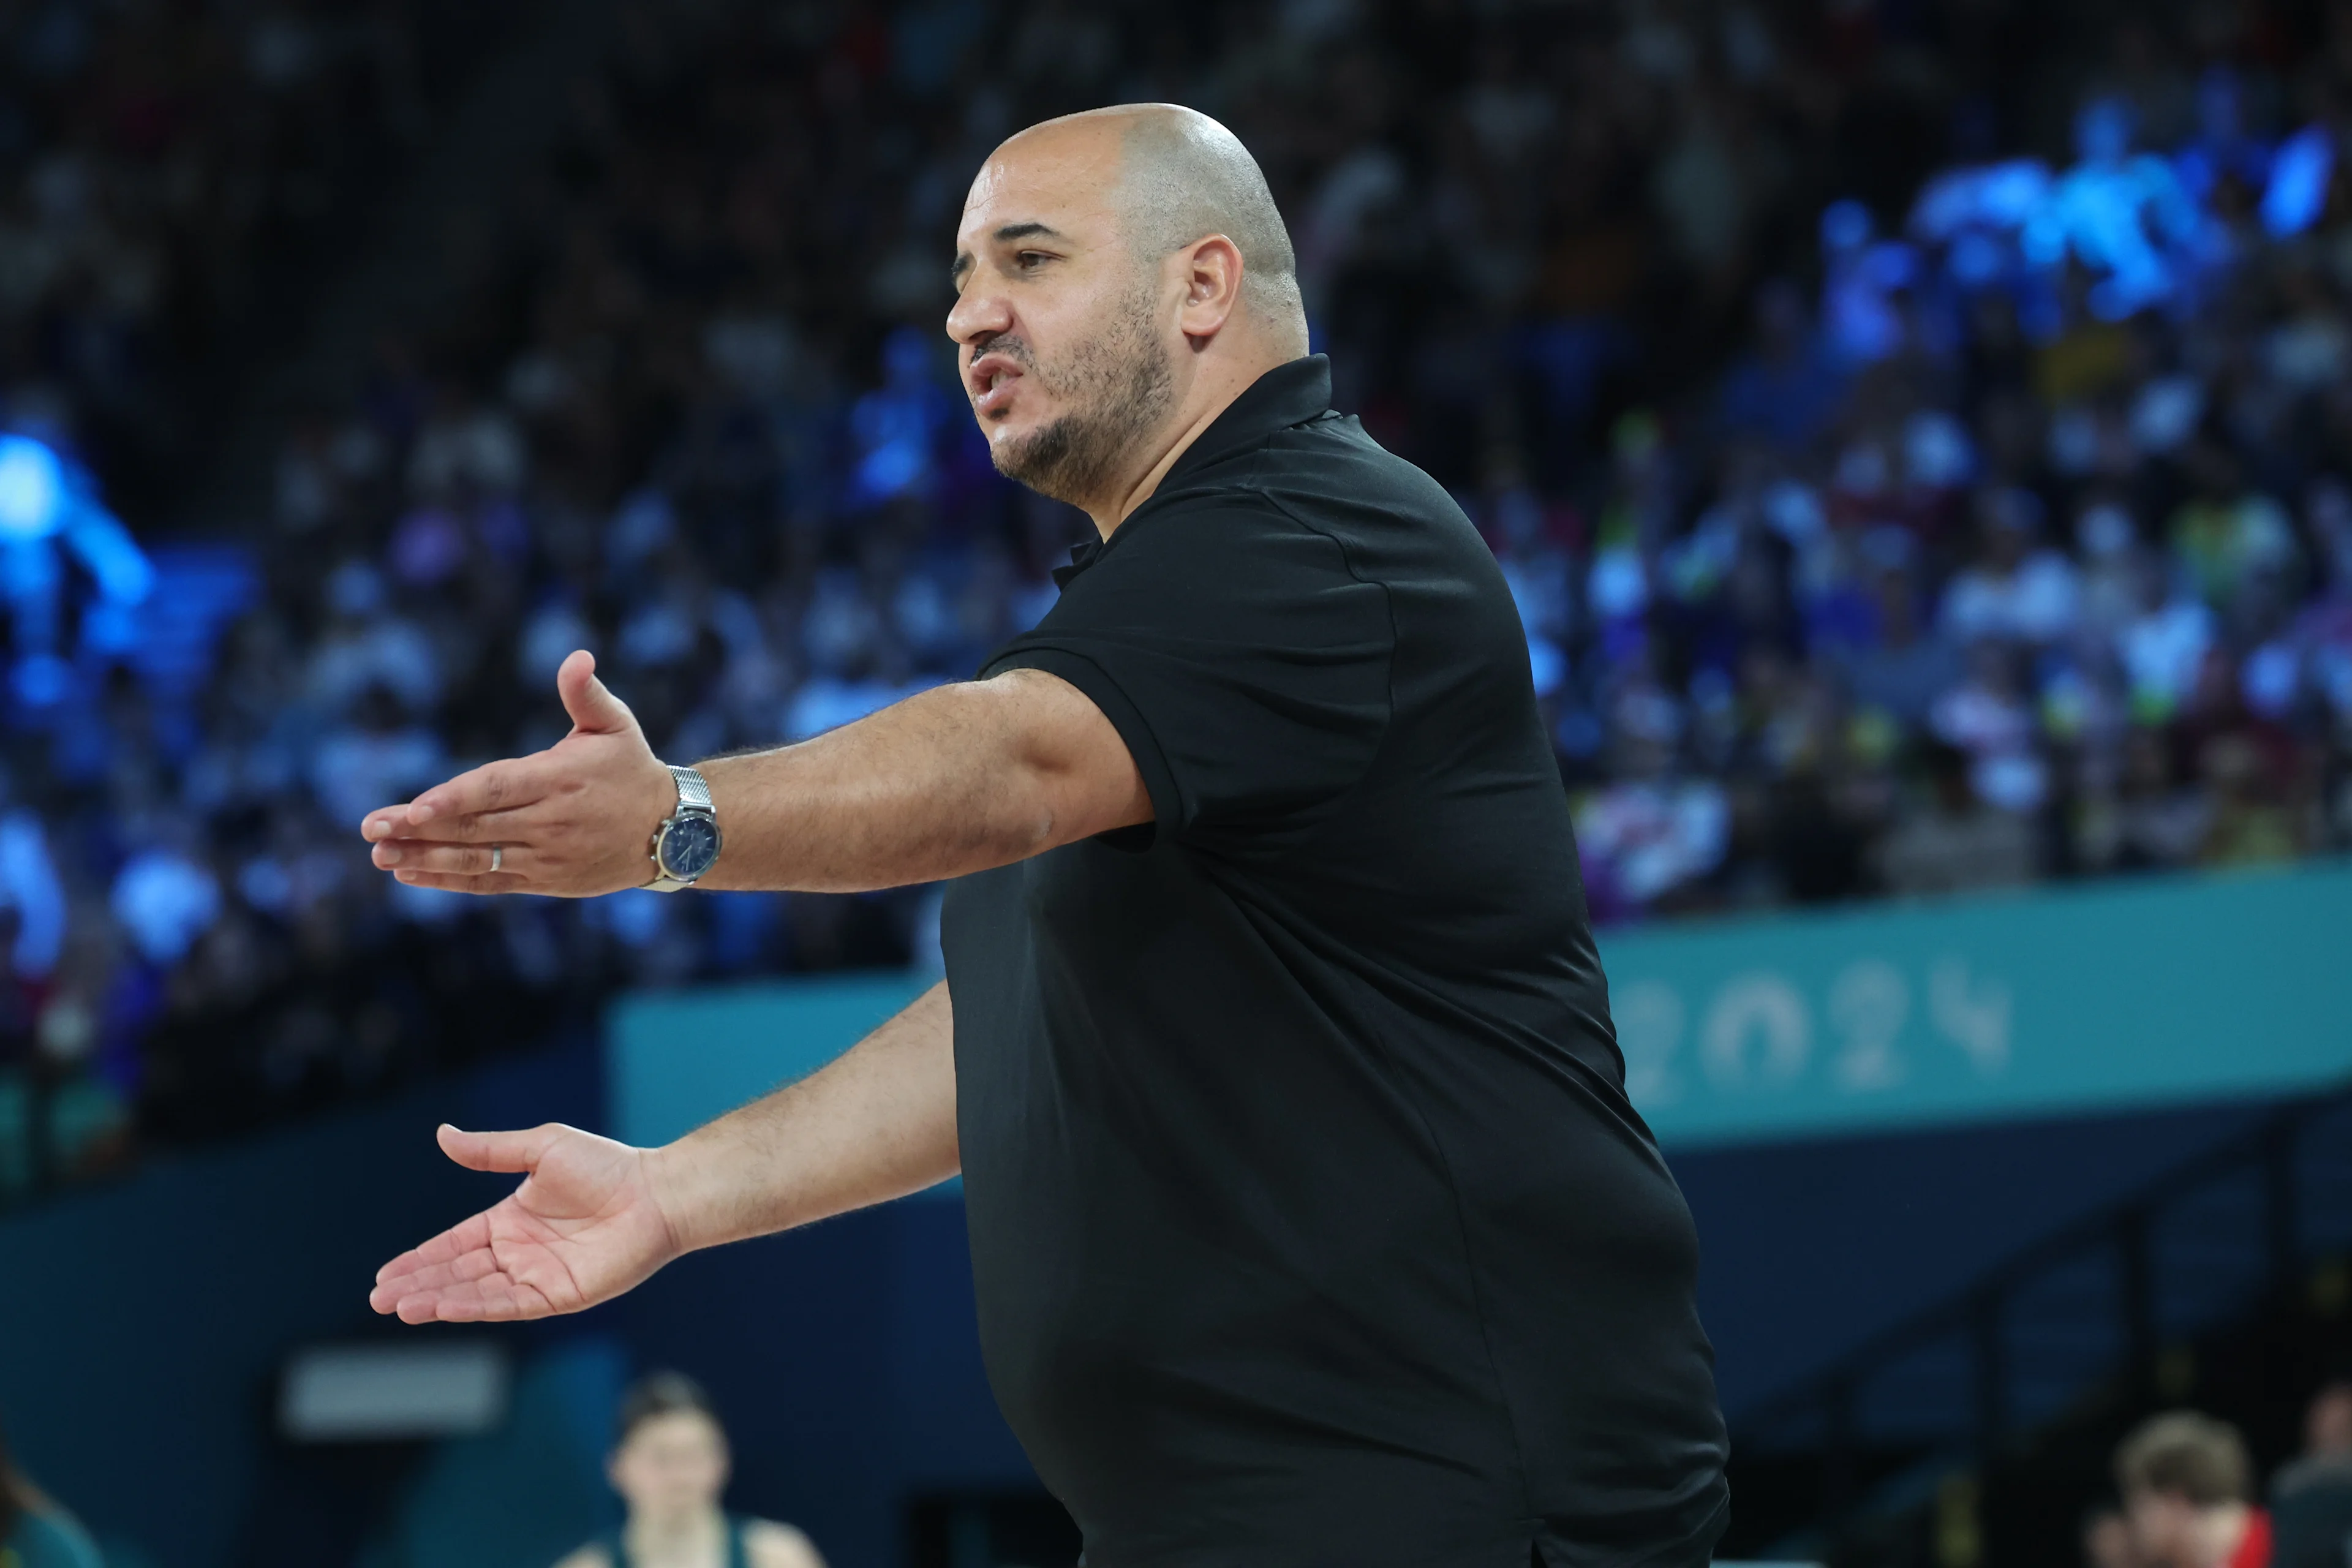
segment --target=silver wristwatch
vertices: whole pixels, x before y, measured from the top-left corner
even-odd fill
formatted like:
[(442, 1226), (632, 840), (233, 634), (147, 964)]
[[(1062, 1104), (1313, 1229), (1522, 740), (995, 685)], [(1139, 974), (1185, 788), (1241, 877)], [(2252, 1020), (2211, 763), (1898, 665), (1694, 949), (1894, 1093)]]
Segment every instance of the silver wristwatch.
[(650, 853), (656, 876), (646, 886), (656, 892), (672, 892), (689, 888), (715, 864), (723, 844), (706, 779), (694, 768), (668, 765), (677, 789), (677, 810), (654, 831)]

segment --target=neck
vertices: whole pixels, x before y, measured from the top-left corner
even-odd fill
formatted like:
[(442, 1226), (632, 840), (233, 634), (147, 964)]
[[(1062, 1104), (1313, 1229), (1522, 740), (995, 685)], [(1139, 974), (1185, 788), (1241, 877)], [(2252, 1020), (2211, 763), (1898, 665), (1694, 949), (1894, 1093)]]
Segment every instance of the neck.
[(1139, 466), (1129, 470), (1108, 488), (1108, 494), (1083, 506), (1106, 541), (1118, 526), (1150, 498), (1182, 455), (1216, 419), (1266, 372), (1286, 362), (1284, 357), (1256, 344), (1229, 357), (1217, 357), (1213, 346), (1205, 356), (1185, 395), (1168, 420), (1150, 436), (1139, 443)]
[(633, 1556), (649, 1560), (682, 1552), (705, 1545), (723, 1532), (723, 1515), (714, 1504), (676, 1512), (633, 1511), (625, 1531)]

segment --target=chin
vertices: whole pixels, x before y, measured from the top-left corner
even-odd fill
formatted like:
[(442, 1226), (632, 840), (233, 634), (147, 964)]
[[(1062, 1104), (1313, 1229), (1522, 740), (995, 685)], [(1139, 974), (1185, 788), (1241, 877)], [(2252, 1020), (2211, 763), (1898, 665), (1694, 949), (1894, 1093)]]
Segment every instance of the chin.
[(989, 447), (992, 463), (1005, 477), (1017, 479), (1031, 468), (1036, 447), (1038, 432), (1034, 427), (1011, 426), (992, 432)]
[(1052, 416), (1026, 408), (1008, 413), (1000, 420), (986, 426), (986, 433), (992, 446), (1021, 443), (1033, 439), (1040, 430), (1054, 423)]

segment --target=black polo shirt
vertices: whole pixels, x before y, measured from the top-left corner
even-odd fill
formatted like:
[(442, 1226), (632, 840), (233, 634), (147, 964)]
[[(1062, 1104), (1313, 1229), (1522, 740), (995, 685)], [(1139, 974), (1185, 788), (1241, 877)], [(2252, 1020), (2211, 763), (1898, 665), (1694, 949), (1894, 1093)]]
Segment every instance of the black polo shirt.
[(1704, 1564), (1726, 1518), (1725, 1440), (1694, 1295), (1697, 1247), (1685, 1203), (1624, 1090), (1562, 790), (1539, 719), (1518, 618), (1496, 562), (1444, 490), (1329, 409), (1328, 363), (1317, 356), (1273, 370), (1221, 416), (1106, 543), (1079, 550), (1055, 609), (986, 667), (1049, 670), (1087, 693), (1122, 734), (1150, 793), (1156, 822), (958, 881), (942, 929), (953, 1009), (961, 1150), (982, 1343), (995, 1393), (1040, 1473), (1082, 1527), (1092, 1568), (1527, 1568), (1532, 1542), (1550, 1565)]

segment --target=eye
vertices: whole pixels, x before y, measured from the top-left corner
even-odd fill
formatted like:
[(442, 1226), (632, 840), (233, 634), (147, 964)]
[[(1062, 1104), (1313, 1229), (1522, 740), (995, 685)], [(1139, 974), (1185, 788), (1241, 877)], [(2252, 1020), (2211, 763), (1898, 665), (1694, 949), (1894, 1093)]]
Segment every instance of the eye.
[(1033, 250), (1024, 250), (1015, 253), (1015, 265), (1022, 270), (1034, 270), (1039, 266), (1052, 258), (1048, 253)]

